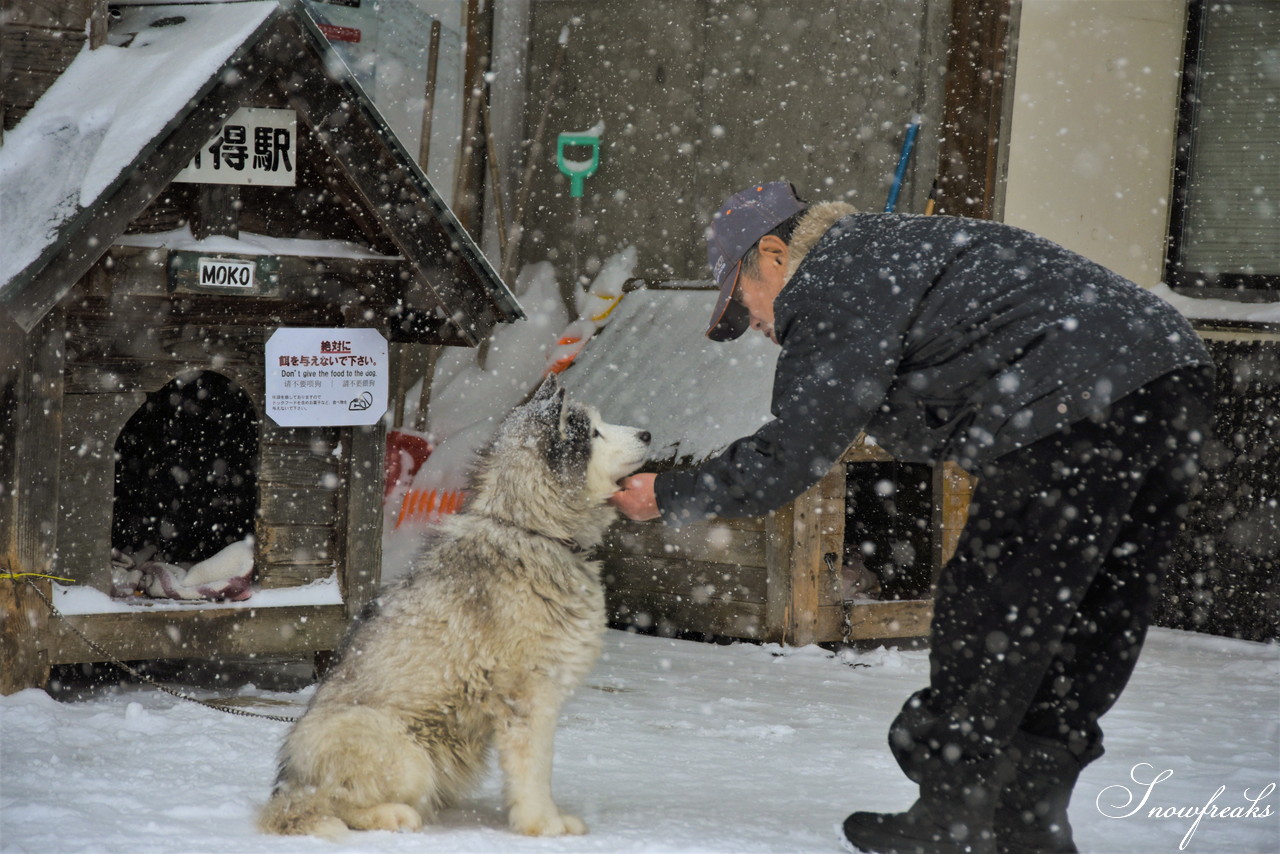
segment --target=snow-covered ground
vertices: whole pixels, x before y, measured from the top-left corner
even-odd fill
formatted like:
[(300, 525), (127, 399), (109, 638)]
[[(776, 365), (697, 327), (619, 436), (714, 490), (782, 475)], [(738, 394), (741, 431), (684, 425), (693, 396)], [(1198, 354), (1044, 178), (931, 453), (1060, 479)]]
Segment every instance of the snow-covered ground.
[[(904, 698), (927, 678), (926, 652), (885, 650), (833, 654), (815, 647), (721, 646), (609, 632), (605, 657), (562, 713), (554, 788), (563, 808), (583, 815), (592, 832), (580, 838), (525, 839), (505, 831), (496, 772), (472, 798), (421, 834), (357, 833), (343, 843), (258, 836), (252, 826), (253, 809), (265, 799), (273, 776), (273, 753), (287, 725), (219, 713), (136, 685), (91, 688), (62, 703), (35, 689), (0, 699), (0, 851), (10, 854), (117, 852), (124, 854), (292, 854), (296, 852), (646, 852), (650, 854), (722, 854), (840, 852), (832, 827), (852, 809), (900, 809), (910, 804), (915, 790), (897, 770), (885, 744), (885, 730)], [(1280, 646), (1156, 629), (1126, 695), (1107, 719), (1108, 754), (1084, 772), (1071, 812), (1083, 852), (1267, 852), (1280, 851), (1280, 798), (1273, 787), (1280, 775)], [(239, 696), (265, 712), (292, 713), (310, 693), (281, 691), (281, 674), (299, 679), (304, 667), (277, 666), (242, 672), (254, 681), (198, 691), (201, 696)], [(1209, 804), (1227, 814), (1196, 819), (1193, 812)], [(1172, 773), (1149, 789), (1134, 782), (1149, 783), (1165, 771)]]

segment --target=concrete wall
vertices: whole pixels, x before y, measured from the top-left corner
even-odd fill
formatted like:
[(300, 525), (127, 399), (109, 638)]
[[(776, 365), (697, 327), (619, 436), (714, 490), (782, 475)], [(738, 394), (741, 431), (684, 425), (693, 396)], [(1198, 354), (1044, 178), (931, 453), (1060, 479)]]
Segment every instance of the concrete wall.
[(1186, 11), (1185, 0), (1022, 0), (1005, 186), (1004, 221), (1044, 235), (1148, 287), (1160, 281), (1171, 188), (1178, 91)]
[[(842, 198), (864, 210), (882, 209), (908, 121), (918, 112), (925, 120), (898, 211), (921, 211), (937, 164), (937, 131), (942, 99), (949, 0), (739, 2), (735, 0), (660, 0), (646, 3), (532, 0), (524, 133), (534, 133), (560, 30), (572, 21), (571, 38), (559, 93), (549, 108), (546, 152), (535, 175), (522, 257), (527, 262), (550, 259), (563, 271), (572, 270), (575, 245), (580, 275), (590, 275), (609, 254), (631, 243), (639, 248), (639, 276), (660, 279), (708, 277), (703, 233), (711, 215), (726, 196), (754, 181), (787, 179), (809, 200)], [(561, 132), (581, 131), (604, 121), (601, 169), (587, 181), (576, 231), (568, 181), (554, 168), (555, 138)]]

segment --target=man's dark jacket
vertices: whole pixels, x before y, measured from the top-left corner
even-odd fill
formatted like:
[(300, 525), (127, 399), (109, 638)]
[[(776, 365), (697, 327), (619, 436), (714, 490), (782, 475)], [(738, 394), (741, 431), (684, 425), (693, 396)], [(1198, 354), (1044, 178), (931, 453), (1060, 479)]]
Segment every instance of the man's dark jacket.
[(776, 337), (781, 347), (774, 380), (770, 422), (698, 466), (659, 474), (654, 487), (663, 519), (675, 525), (711, 518), (761, 515), (792, 500), (825, 475), (862, 430), (900, 461), (953, 460), (976, 474), (983, 464), (1103, 410), (1112, 402), (1179, 367), (1212, 363), (1189, 323), (1165, 301), (1091, 261), (1023, 230), (989, 221), (887, 214), (853, 214), (837, 220), (810, 249), (774, 304)]

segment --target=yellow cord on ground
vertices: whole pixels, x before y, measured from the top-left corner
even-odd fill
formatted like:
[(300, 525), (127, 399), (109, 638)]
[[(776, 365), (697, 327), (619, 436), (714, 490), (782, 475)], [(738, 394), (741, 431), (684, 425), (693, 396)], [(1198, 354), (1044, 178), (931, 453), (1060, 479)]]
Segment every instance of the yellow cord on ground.
[(74, 583), (75, 579), (61, 577), (38, 573), (27, 572), (25, 573), (0, 573), (0, 578), (17, 579), (28, 577), (34, 577), (45, 578), (53, 580)]

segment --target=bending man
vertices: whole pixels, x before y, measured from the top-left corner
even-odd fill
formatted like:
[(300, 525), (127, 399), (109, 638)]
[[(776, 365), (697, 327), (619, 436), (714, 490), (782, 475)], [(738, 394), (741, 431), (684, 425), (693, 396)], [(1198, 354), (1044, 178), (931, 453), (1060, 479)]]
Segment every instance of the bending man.
[(1133, 671), (1198, 469), (1198, 450), (1211, 422), (1211, 359), (1189, 325), (1169, 304), (1108, 270), (1044, 239), (1001, 223), (942, 217), (856, 213), (844, 203), (805, 204), (788, 183), (754, 185), (726, 201), (710, 227), (708, 258), (721, 292), (706, 335), (722, 342), (753, 328), (779, 345), (770, 422), (695, 468), (632, 476), (613, 501), (632, 520), (659, 518), (677, 526), (712, 518), (762, 515), (791, 501), (826, 474), (862, 430), (901, 462), (953, 461), (979, 478), (958, 550), (937, 579), (928, 686), (910, 697), (890, 729), (890, 747), (906, 774), (921, 787), (917, 802), (902, 814), (854, 813), (843, 824), (848, 842), (870, 852), (1075, 852), (1065, 810), (1080, 770), (1103, 752), (1099, 719), (1115, 703)]

